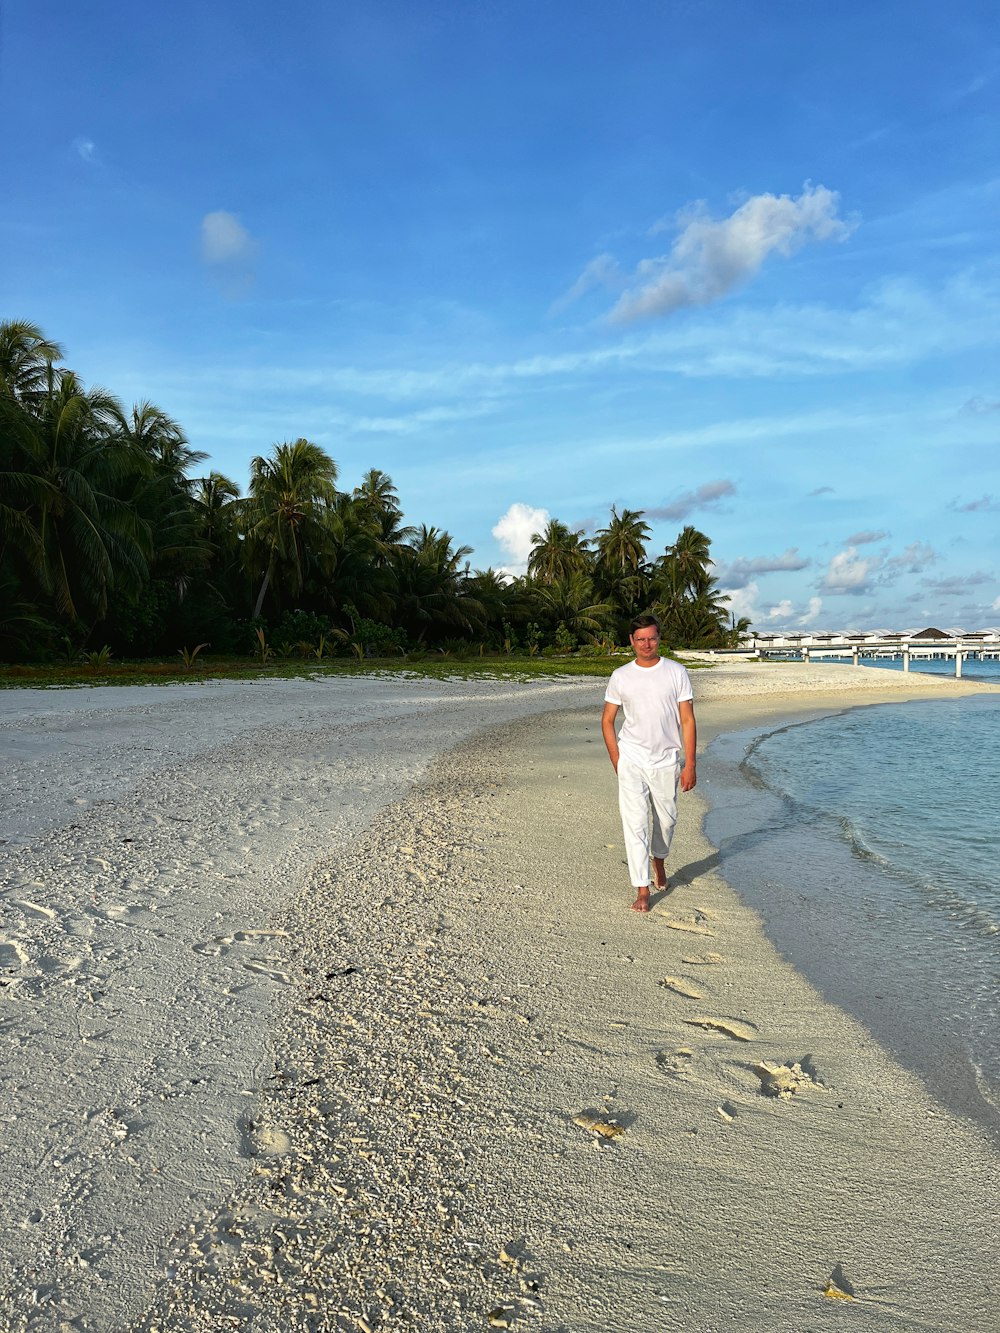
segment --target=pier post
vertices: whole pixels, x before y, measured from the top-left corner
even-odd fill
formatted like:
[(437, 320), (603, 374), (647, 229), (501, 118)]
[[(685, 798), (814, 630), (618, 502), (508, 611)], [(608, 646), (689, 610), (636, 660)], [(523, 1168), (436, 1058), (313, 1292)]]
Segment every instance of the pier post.
[(856, 667), (859, 665), (859, 650), (857, 645), (854, 645), (852, 649), (852, 665)]
[(902, 648), (903, 672), (908, 673), (910, 669), (910, 647), (909, 643), (903, 643)]
[(956, 679), (962, 679), (962, 669), (964, 653), (961, 647), (956, 646), (955, 659), (956, 666), (955, 673)]

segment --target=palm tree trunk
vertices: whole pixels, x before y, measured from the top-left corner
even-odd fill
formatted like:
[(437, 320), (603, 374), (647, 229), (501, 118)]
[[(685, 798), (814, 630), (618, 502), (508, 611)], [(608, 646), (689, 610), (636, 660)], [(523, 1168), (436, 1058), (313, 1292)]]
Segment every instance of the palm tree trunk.
[(255, 620), (260, 617), (262, 605), (270, 582), (273, 565), (273, 556), (268, 564), (259, 592), (254, 609), (253, 616)]

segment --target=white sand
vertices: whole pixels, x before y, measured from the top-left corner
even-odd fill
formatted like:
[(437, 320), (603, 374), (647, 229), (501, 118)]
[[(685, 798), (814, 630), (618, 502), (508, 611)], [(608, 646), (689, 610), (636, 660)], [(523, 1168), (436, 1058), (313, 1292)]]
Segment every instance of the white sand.
[[(995, 1295), (994, 1156), (978, 1131), (945, 1112), (852, 1021), (822, 1001), (770, 948), (755, 919), (713, 872), (696, 796), (685, 801), (674, 856), (679, 886), (646, 921), (629, 912), (611, 774), (597, 728), (601, 681), (517, 685), (357, 680), (0, 694), (0, 757), (17, 781), (0, 817), (5, 857), (0, 937), (5, 1244), (0, 1286), (6, 1329), (253, 1329), (476, 1328), (524, 1319), (551, 1331), (826, 1327), (863, 1308), (866, 1328), (988, 1328)], [(840, 666), (724, 667), (696, 678), (703, 735), (772, 714), (891, 697), (955, 691), (950, 682)], [(813, 1073), (789, 1099), (765, 1097), (751, 1065), (799, 1063)], [(572, 1120), (582, 1111), (627, 1127), (607, 1142)], [(585, 712), (476, 735), (529, 714), (585, 706)], [(826, 1299), (821, 1291), (838, 1263), (856, 1301)]]

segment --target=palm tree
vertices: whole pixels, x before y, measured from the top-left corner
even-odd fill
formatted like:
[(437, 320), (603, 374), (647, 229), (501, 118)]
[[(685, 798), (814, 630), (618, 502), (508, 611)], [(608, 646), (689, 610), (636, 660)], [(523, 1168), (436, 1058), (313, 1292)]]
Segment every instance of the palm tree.
[(645, 544), (651, 534), (651, 528), (642, 519), (642, 511), (635, 511), (625, 508), (620, 516), (613, 505), (608, 526), (597, 532), (597, 549), (599, 562), (608, 570), (637, 572), (644, 566), (646, 557)]
[(235, 503), (240, 497), (240, 489), (233, 481), (216, 471), (212, 471), (207, 478), (197, 479), (194, 484), (193, 498), (196, 510), (201, 516), (203, 537), (214, 547), (221, 546), (226, 537), (233, 533), (232, 517), (235, 511)]
[(607, 602), (594, 602), (594, 590), (592, 581), (584, 574), (576, 572), (558, 578), (548, 584), (538, 586), (535, 591), (535, 600), (542, 614), (554, 625), (562, 624), (577, 638), (590, 634), (596, 634), (606, 629), (614, 613), (614, 606)]
[(374, 511), (399, 510), (398, 494), (391, 477), (380, 469), (372, 468), (364, 476), (361, 482), (354, 490), (352, 497)]
[(623, 510), (620, 516), (613, 506), (609, 525), (597, 532), (597, 560), (595, 568), (595, 581), (600, 599), (612, 603), (617, 610), (615, 630), (620, 639), (624, 639), (628, 623), (647, 602), (649, 567), (646, 560), (645, 544), (650, 534), (650, 527), (642, 520), (642, 511)]
[(292, 443), (284, 442), (275, 446), (272, 458), (256, 457), (251, 461), (250, 494), (243, 504), (243, 524), (250, 560), (258, 570), (263, 563), (264, 571), (253, 614), (259, 616), (268, 588), (282, 563), (291, 569), (290, 583), (295, 592), (302, 589), (306, 563), (322, 544), (324, 513), (333, 505), (336, 495), (337, 465), (321, 447), (302, 437)]
[[(11, 397), (0, 397), (0, 419), (14, 465), (5, 476), (0, 508), (7, 545), (19, 536), (24, 543), (22, 556), (59, 612), (75, 625), (88, 627), (105, 615), (112, 587), (136, 591), (146, 578), (151, 545), (149, 528), (123, 496), (149, 464), (117, 433), (122, 409), (114, 398), (99, 388), (86, 392), (73, 372), (62, 370), (50, 376), (51, 386), (34, 413), (25, 410)], [(7, 502), (12, 498), (20, 502), (18, 509)]]
[(686, 525), (678, 535), (673, 546), (667, 548), (665, 555), (673, 559), (676, 563), (683, 587), (693, 593), (709, 578), (708, 571), (711, 564), (710, 549), (710, 539), (702, 532), (691, 525)]
[(533, 533), (531, 538), (534, 545), (528, 558), (528, 575), (540, 583), (551, 583), (558, 579), (574, 574), (584, 574), (589, 569), (591, 554), (582, 530), (572, 531), (566, 525), (555, 519), (550, 519), (543, 533)]
[(34, 409), (51, 388), (54, 362), (62, 359), (63, 353), (59, 345), (45, 338), (39, 327), (26, 321), (13, 320), (0, 323), (0, 394), (14, 399), (26, 407)]
[(483, 627), (486, 611), (473, 594), (468, 567), (461, 569), (461, 564), (472, 552), (472, 548), (465, 546), (454, 547), (452, 538), (448, 532), (422, 524), (407, 543), (396, 548), (394, 558), (396, 581), (396, 612), (410, 636), (422, 643), (429, 634), (440, 634), (449, 630), (460, 633)]
[(127, 498), (136, 512), (149, 526), (153, 543), (151, 575), (173, 585), (178, 601), (183, 599), (193, 572), (207, 567), (211, 559), (211, 548), (202, 535), (198, 512), (191, 499), (197, 482), (187, 476), (188, 469), (207, 458), (207, 454), (192, 449), (181, 427), (161, 409), (146, 400), (121, 416), (117, 432), (119, 439), (146, 465)]
[(366, 616), (387, 623), (392, 618), (394, 575), (390, 562), (391, 543), (383, 541), (386, 516), (398, 511), (374, 511), (356, 489), (351, 495), (340, 493), (325, 519), (328, 540), (322, 551), (319, 574), (323, 586), (321, 598), (329, 610), (346, 615), (353, 625), (353, 614), (344, 609), (351, 606)]
[(396, 488), (390, 476), (379, 469), (370, 469), (353, 492), (351, 498), (368, 518), (375, 531), (378, 548), (374, 558), (375, 564), (385, 568), (390, 562), (393, 548), (409, 540), (417, 532), (413, 527), (404, 525)]

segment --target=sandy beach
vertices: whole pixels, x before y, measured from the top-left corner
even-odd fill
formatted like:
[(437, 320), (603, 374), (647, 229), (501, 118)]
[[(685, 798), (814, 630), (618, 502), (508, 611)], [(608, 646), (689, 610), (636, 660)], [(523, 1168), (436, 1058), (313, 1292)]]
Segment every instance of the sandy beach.
[[(346, 1330), (534, 1327), (551, 1332), (837, 1328), (854, 1315), (874, 1330), (990, 1328), (997, 1303), (996, 1151), (979, 1128), (944, 1108), (852, 1018), (828, 1003), (771, 947), (758, 919), (719, 876), (698, 791), (685, 798), (670, 861), (672, 887), (646, 919), (630, 912), (613, 779), (598, 729), (602, 680), (495, 682), (357, 679), (0, 693), (0, 753), (9, 782), (0, 813), (4, 881), (0, 901), (0, 1099), (4, 1144), (0, 1326), (5, 1330)], [(701, 740), (771, 719), (986, 688), (975, 684), (840, 665), (724, 665), (695, 675)]]

